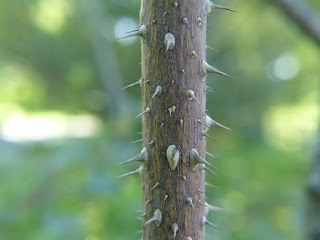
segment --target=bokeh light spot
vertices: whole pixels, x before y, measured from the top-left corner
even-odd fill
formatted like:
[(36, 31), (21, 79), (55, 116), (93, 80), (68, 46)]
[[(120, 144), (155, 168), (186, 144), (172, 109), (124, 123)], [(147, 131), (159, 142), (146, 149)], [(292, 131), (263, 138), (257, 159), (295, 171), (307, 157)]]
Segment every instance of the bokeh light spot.
[(64, 26), (66, 22), (67, 18), (71, 11), (71, 5), (68, 1), (62, 0), (49, 0), (51, 1), (44, 0), (40, 0), (33, 10), (32, 13), (33, 21), (36, 26), (40, 29), (46, 32), (51, 34), (55, 34), (59, 32)]
[(300, 61), (298, 57), (291, 53), (286, 53), (279, 57), (274, 63), (274, 64), (273, 68), (274, 74), (278, 79), (285, 80), (289, 80), (295, 78), (299, 72), (301, 67), (301, 65)]
[(126, 36), (126, 32), (128, 32), (134, 30), (137, 26), (138, 25), (136, 21), (133, 18), (129, 17), (120, 17), (116, 22), (114, 26), (114, 31), (115, 37), (120, 44), (125, 45), (130, 45), (134, 43), (136, 41), (137, 37), (133, 37), (120, 40), (119, 39), (125, 36)]

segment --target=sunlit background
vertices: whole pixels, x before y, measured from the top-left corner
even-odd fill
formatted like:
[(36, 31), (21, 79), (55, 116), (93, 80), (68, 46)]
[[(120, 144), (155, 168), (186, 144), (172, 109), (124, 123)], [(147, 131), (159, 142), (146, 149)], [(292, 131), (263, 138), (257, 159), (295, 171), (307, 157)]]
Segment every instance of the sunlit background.
[[(139, 25), (140, 0), (0, 0), (0, 235), (0, 239), (9, 240), (124, 240), (140, 238), (141, 223), (134, 218), (141, 214), (136, 211), (142, 208), (140, 179), (134, 176), (119, 180), (115, 177), (138, 167), (115, 168), (116, 164), (136, 155), (141, 151), (141, 143), (130, 143), (141, 138), (141, 120), (134, 117), (141, 112), (140, 87), (122, 91), (123, 87), (140, 79), (140, 40), (136, 38), (117, 40)], [(207, 107), (209, 116), (235, 130), (231, 133), (220, 129), (212, 129), (208, 132), (218, 141), (208, 143), (208, 151), (215, 155), (216, 159), (207, 159), (218, 167), (218, 176), (207, 176), (208, 181), (220, 189), (207, 189), (208, 202), (225, 209), (222, 213), (209, 214), (208, 219), (221, 227), (223, 231), (207, 228), (207, 239), (236, 240), (289, 240), (302, 239), (305, 225), (306, 204), (305, 187), (314, 153), (319, 123), (319, 106), (320, 48), (277, 8), (267, 0), (245, 1), (229, 0), (216, 2), (239, 10), (240, 14), (215, 11), (210, 14), (207, 44), (220, 52), (207, 52), (207, 62), (235, 77), (229, 80), (219, 76), (208, 76), (207, 83), (217, 94), (207, 94)], [(320, 10), (320, 1), (310, 0), (314, 7)]]

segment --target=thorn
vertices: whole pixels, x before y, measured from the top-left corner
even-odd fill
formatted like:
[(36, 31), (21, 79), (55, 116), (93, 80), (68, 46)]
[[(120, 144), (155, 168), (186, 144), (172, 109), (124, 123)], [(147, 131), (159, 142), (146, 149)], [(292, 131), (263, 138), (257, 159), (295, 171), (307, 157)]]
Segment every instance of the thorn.
[(143, 82), (142, 79), (139, 79), (138, 81), (123, 88), (122, 89), (122, 90), (126, 90), (125, 89), (139, 85), (141, 86), (142, 82), (143, 83), (149, 82), (149, 80), (147, 80)]
[(195, 148), (192, 148), (190, 151), (190, 166), (193, 171), (195, 171), (195, 170), (200, 163), (210, 165), (208, 166), (215, 167), (210, 163), (205, 160), (206, 159), (201, 158), (198, 152)]
[(174, 234), (174, 238), (176, 238), (176, 234), (179, 228), (177, 223), (173, 223), (171, 227), (172, 230)]
[(204, 153), (213, 158), (214, 158), (216, 157), (212, 154), (208, 152), (206, 152)]
[(144, 205), (146, 206), (147, 204), (151, 202), (151, 198), (147, 200)]
[(167, 154), (167, 159), (169, 163), (171, 170), (175, 170), (177, 166), (179, 159), (180, 154), (179, 149), (178, 151), (175, 145), (170, 145), (167, 149), (166, 156)]
[(203, 130), (202, 132), (203, 136), (207, 137), (212, 140), (215, 141), (216, 141), (214, 138), (209, 135)]
[(145, 114), (150, 112), (151, 108), (150, 110), (150, 107), (148, 107), (145, 109), (146, 110), (136, 116), (136, 118), (137, 118)]
[(159, 182), (155, 182), (157, 183), (151, 188), (151, 192), (153, 190), (160, 185)]
[(206, 182), (205, 181), (205, 185), (213, 188), (219, 189), (220, 188), (216, 186), (208, 183)]
[(162, 88), (159, 84), (156, 88), (156, 90), (152, 97), (152, 99), (157, 95), (158, 95), (162, 92)]
[(130, 143), (136, 143), (143, 142), (143, 139), (141, 139), (137, 140)]
[(156, 209), (154, 212), (154, 213), (153, 217), (146, 222), (143, 226), (145, 226), (153, 222), (155, 222), (157, 226), (158, 227), (159, 227), (162, 221), (162, 214), (160, 210), (161, 209)]
[(210, 65), (204, 60), (202, 60), (202, 73), (203, 75), (207, 75), (209, 73), (214, 73), (218, 74), (232, 78), (233, 77), (229, 75)]
[(165, 203), (168, 197), (167, 193), (164, 198), (164, 203)]
[(128, 176), (137, 174), (141, 175), (142, 169), (142, 164), (139, 168), (133, 171), (122, 175), (117, 178), (122, 178)]
[(210, 169), (205, 166), (204, 169), (217, 176), (217, 174)]
[(219, 52), (219, 51), (213, 48), (206, 45), (206, 48), (215, 52)]
[(237, 13), (239, 13), (239, 12), (229, 8), (216, 4), (215, 4), (210, 1), (208, 2), (210, 2), (210, 6), (212, 10), (217, 9), (221, 10), (225, 10)]
[(154, 144), (154, 140), (152, 140), (147, 144), (150, 146), (152, 146)]
[(199, 103), (197, 104), (200, 104), (199, 100), (196, 98), (193, 90), (189, 89), (188, 91), (187, 89), (186, 95), (187, 99), (191, 101), (192, 100), (194, 99), (195, 100)]
[(187, 197), (186, 200), (187, 205), (194, 207), (193, 208), (194, 210), (195, 207), (191, 198), (189, 197)]
[(216, 207), (209, 204), (207, 202), (203, 203), (200, 201), (199, 200), (199, 204), (204, 206), (208, 208), (209, 210), (217, 212), (221, 211), (225, 211), (224, 210), (223, 208)]
[(142, 25), (138, 30), (134, 30), (131, 32), (135, 32), (124, 37), (117, 39), (120, 40), (131, 37), (137, 36), (144, 37), (146, 34), (147, 33), (147, 29), (145, 25)]
[(147, 215), (145, 213), (141, 215), (136, 217), (135, 219), (140, 220)]
[(182, 178), (183, 181), (186, 181), (187, 179), (185, 175), (183, 175)]
[(202, 23), (208, 26), (206, 22), (205, 22), (199, 17), (197, 21), (199, 26), (203, 25), (202, 24)]
[(208, 221), (205, 216), (204, 216), (202, 220), (203, 225), (205, 225), (205, 224), (209, 225), (213, 227), (221, 230), (222, 229), (218, 227), (214, 224)]
[(221, 128), (225, 129), (229, 131), (233, 131), (231, 129), (219, 123), (211, 118), (207, 115), (206, 116), (206, 124), (208, 127), (208, 128), (212, 126), (217, 126)]
[(140, 26), (141, 25), (137, 26), (134, 30), (126, 32), (124, 33), (127, 34), (133, 32), (139, 31), (138, 30), (142, 27)]
[(166, 52), (169, 50), (173, 50), (173, 49), (175, 45), (175, 38), (173, 34), (169, 32), (167, 33), (166, 34), (164, 39), (164, 43), (166, 47), (165, 53)]
[[(173, 112), (174, 114), (176, 110), (176, 106), (174, 104), (172, 107), (168, 109), (169, 113), (170, 117)], [(164, 126), (164, 123), (163, 124)], [(161, 126), (162, 126), (162, 125), (161, 124)]]
[(180, 126), (183, 126), (183, 121), (184, 123), (183, 119), (181, 119), (179, 120)]
[(211, 89), (213, 88), (211, 88), (207, 86), (206, 85), (205, 89), (208, 93), (209, 92), (216, 94), (217, 93), (213, 90)]
[(180, 70), (182, 74), (185, 74), (185, 70), (183, 68)]
[(204, 194), (206, 194), (206, 192), (201, 190), (202, 189), (198, 189), (198, 192)]
[(177, 3), (179, 2), (174, 2), (174, 7), (177, 8), (179, 4)]
[(121, 89), (124, 90), (131, 87), (136, 86), (141, 84), (141, 79), (139, 80), (138, 81), (123, 88)]
[(201, 58), (196, 54), (197, 53), (193, 50), (192, 49), (190, 56), (191, 54), (191, 58), (196, 57), (199, 59)]
[(203, 125), (208, 128), (210, 128), (208, 126), (199, 119), (198, 118), (198, 123), (202, 124)]
[(131, 163), (139, 161), (142, 162), (147, 161), (148, 157), (148, 153), (146, 148), (143, 148), (139, 155), (126, 161), (121, 163), (116, 166), (117, 167), (121, 166), (125, 164)]
[(187, 25), (188, 25), (188, 21), (187, 17), (183, 17), (182, 22)]
[(192, 239), (189, 235), (186, 239), (185, 237), (185, 240), (192, 240)]

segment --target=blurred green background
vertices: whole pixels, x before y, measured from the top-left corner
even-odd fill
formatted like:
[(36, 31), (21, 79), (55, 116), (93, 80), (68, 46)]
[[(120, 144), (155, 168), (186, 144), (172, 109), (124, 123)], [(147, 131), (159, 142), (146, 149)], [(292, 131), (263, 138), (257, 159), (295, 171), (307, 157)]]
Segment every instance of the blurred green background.
[[(142, 144), (130, 142), (140, 139), (141, 120), (133, 118), (141, 112), (140, 87), (121, 92), (122, 87), (140, 79), (140, 40), (135, 38), (121, 41), (116, 40), (139, 24), (140, 0), (0, 0), (0, 240), (124, 240), (141, 238), (136, 232), (141, 229), (141, 223), (135, 219), (141, 206), (141, 180), (137, 177), (115, 179), (119, 175), (136, 168), (132, 166), (115, 169), (115, 165), (139, 153)], [(288, 18), (268, 0), (245, 1), (230, 0), (216, 2), (239, 10), (240, 14), (218, 11), (213, 11), (208, 19), (208, 45), (217, 49), (219, 53), (207, 52), (207, 59), (209, 63), (234, 76), (234, 80), (216, 76), (208, 76), (207, 83), (217, 94), (207, 94), (207, 113), (216, 120), (232, 128), (235, 132), (227, 132), (221, 129), (211, 129), (209, 133), (218, 141), (208, 143), (208, 151), (215, 155), (216, 159), (210, 159), (218, 168), (218, 176), (207, 176), (208, 182), (217, 185), (220, 189), (208, 189), (208, 203), (225, 208), (226, 212), (209, 214), (208, 219), (223, 228), (223, 232), (207, 228), (207, 239), (259, 240), (287, 240), (302, 239), (305, 222), (305, 187), (314, 152), (319, 120), (318, 87), (320, 72), (320, 55), (319, 46), (307, 36)], [(311, 4), (320, 11), (320, 1), (310, 0)]]

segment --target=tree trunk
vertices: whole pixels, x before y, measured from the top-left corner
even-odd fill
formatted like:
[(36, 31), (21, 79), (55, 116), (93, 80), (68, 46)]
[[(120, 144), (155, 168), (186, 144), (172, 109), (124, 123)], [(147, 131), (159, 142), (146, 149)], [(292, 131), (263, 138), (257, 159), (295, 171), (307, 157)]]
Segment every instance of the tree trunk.
[[(198, 25), (197, 20), (199, 16), (204, 22), (206, 17), (204, 0), (189, 0), (181, 1), (177, 8), (172, 1), (142, 0), (141, 23), (147, 26), (147, 35), (142, 41), (142, 78), (150, 81), (142, 85), (142, 104), (144, 109), (150, 107), (150, 113), (143, 116), (143, 132), (144, 146), (148, 146), (149, 161), (145, 165), (142, 176), (144, 185), (143, 196), (144, 202), (151, 201), (143, 207), (146, 214), (143, 223), (152, 218), (155, 210), (160, 209), (162, 216), (161, 224), (148, 224), (143, 227), (143, 239), (173, 239), (172, 225), (176, 223), (178, 227), (177, 239), (184, 239), (189, 236), (193, 239), (204, 239), (204, 229), (200, 219), (204, 214), (204, 207), (199, 205), (199, 201), (205, 202), (205, 195), (197, 189), (204, 191), (205, 185), (203, 167), (198, 167), (194, 172), (189, 166), (189, 151), (194, 147), (204, 159), (206, 140), (201, 133), (205, 126), (198, 123), (198, 119), (205, 123), (205, 82), (201, 73), (201, 60), (191, 54), (193, 50), (203, 60), (206, 56), (206, 28), (204, 24)], [(174, 145), (179, 153), (172, 153), (179, 155), (177, 167), (172, 171), (166, 155), (169, 145)], [(167, 33), (174, 38), (175, 43), (173, 49), (166, 52), (165, 39)], [(188, 100), (186, 94), (189, 89), (194, 91), (194, 95), (198, 99), (199, 103), (194, 99)], [(157, 86), (161, 86), (162, 91), (152, 99)], [(191, 198), (193, 205), (187, 202), (187, 198)], [(182, 17), (184, 17), (188, 23), (183, 23)], [(152, 190), (158, 181), (159, 186)], [(147, 145), (154, 140), (153, 146)]]
[(135, 85), (140, 83), (142, 90), (142, 113), (138, 115), (143, 117), (143, 149), (140, 155), (123, 163), (128, 163), (139, 161), (143, 163), (140, 168), (129, 174), (140, 173), (143, 181), (143, 240), (175, 239), (204, 239), (204, 226), (207, 224), (216, 227), (206, 219), (207, 210), (220, 210), (206, 203), (205, 190), (205, 170), (212, 171), (205, 166), (213, 166), (205, 160), (206, 141), (208, 126), (215, 125), (228, 129), (208, 117), (205, 112), (206, 96), (206, 73), (226, 74), (211, 66), (206, 61), (206, 18), (211, 9), (219, 9), (230, 10), (214, 4), (208, 0), (142, 0), (140, 14), (140, 27), (127, 36), (142, 36), (142, 78)]

